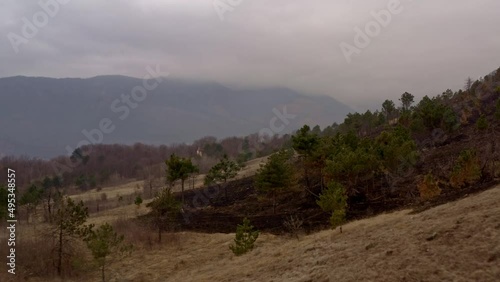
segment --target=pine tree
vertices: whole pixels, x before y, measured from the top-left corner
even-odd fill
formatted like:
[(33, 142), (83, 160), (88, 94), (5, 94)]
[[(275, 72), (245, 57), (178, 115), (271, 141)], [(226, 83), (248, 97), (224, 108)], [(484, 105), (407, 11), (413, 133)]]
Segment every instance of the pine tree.
[(175, 198), (173, 194), (170, 189), (165, 189), (160, 193), (159, 193), (155, 199), (150, 203), (146, 206), (152, 208), (152, 213), (154, 224), (158, 230), (158, 240), (161, 244), (161, 236), (163, 231), (168, 227), (170, 223), (174, 221), (181, 209), (181, 204)]
[(323, 209), (323, 211), (331, 213), (330, 221), (332, 228), (339, 226), (345, 221), (347, 205), (347, 195), (344, 187), (340, 184), (335, 182), (331, 182), (327, 187), (327, 189), (322, 193), (316, 203)]
[(210, 169), (205, 178), (205, 185), (217, 184), (221, 184), (224, 186), (226, 203), (228, 201), (227, 186), (226, 184), (228, 180), (232, 179), (236, 177), (241, 168), (236, 162), (229, 160), (228, 156), (224, 155), (222, 159), (214, 166)]
[(185, 181), (191, 174), (199, 172), (199, 169), (192, 163), (191, 159), (178, 157), (174, 154), (170, 155), (170, 159), (165, 161), (167, 168), (167, 180), (172, 186), (177, 180), (181, 180), (182, 203), (184, 203), (184, 185)]
[(114, 231), (112, 226), (106, 223), (95, 230), (90, 230), (84, 240), (92, 254), (95, 261), (101, 270), (102, 281), (105, 282), (105, 268), (108, 262), (110, 255), (114, 254), (118, 254), (120, 255), (126, 252), (131, 250), (132, 245), (127, 245), (123, 243), (124, 239), (124, 235), (119, 235)]
[(234, 254), (238, 256), (246, 253), (254, 248), (254, 244), (257, 239), (259, 235), (259, 231), (254, 229), (250, 222), (247, 218), (244, 218), (242, 224), (237, 226), (237, 229), (234, 241), (234, 245), (230, 245), (229, 249), (230, 248)]
[(402, 105), (402, 110), (405, 111), (409, 111), (411, 106), (414, 102), (414, 96), (411, 94), (407, 92), (404, 92), (399, 100), (401, 101)]
[(32, 184), (26, 192), (22, 196), (20, 200), (20, 205), (26, 206), (27, 214), (27, 219), (28, 223), (29, 221), (30, 216), (35, 215), (36, 215), (36, 210), (41, 201), (43, 192), (43, 190), (39, 188), (34, 184)]
[(272, 194), (273, 204), (273, 213), (276, 214), (276, 197), (279, 192), (290, 188), (293, 184), (293, 168), (290, 162), (292, 152), (288, 150), (282, 150), (270, 156), (268, 162), (260, 167), (255, 177), (255, 184), (258, 190), (265, 193)]
[(62, 276), (62, 267), (64, 258), (71, 255), (66, 250), (68, 247), (69, 239), (74, 238), (81, 238), (87, 235), (93, 225), (84, 225), (88, 217), (88, 209), (81, 200), (78, 204), (68, 197), (63, 199), (59, 208), (54, 215), (53, 226), (53, 234), (57, 237), (56, 248), (57, 257), (56, 260), (57, 275)]
[(386, 121), (388, 122), (393, 116), (396, 111), (396, 107), (393, 101), (391, 100), (385, 100), (383, 104), (382, 105), (382, 112), (384, 113)]
[(304, 169), (304, 175), (306, 182), (307, 189), (311, 189), (310, 172), (310, 168), (312, 165), (312, 157), (314, 153), (318, 148), (320, 144), (320, 140), (319, 136), (311, 131), (309, 125), (304, 125), (297, 133), (296, 135), (292, 136), (292, 146), (295, 151), (297, 151), (300, 156)]

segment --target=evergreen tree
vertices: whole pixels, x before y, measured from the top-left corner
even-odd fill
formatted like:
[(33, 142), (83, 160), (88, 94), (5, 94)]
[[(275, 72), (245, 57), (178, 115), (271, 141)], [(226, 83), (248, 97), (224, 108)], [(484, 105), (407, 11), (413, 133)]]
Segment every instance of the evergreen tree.
[(69, 246), (71, 238), (81, 238), (86, 236), (91, 229), (93, 225), (84, 225), (88, 217), (88, 209), (81, 200), (77, 205), (71, 198), (67, 197), (63, 199), (59, 208), (54, 215), (53, 226), (53, 233), (57, 239), (56, 242), (56, 252), (57, 256), (56, 261), (56, 266), (58, 275), (61, 276), (62, 274), (63, 260), (71, 256), (71, 255), (67, 250)]
[(224, 185), (225, 194), (225, 198), (228, 202), (227, 186), (226, 184), (228, 180), (232, 179), (236, 177), (241, 168), (238, 164), (233, 161), (229, 160), (228, 156), (224, 155), (222, 159), (214, 166), (210, 169), (205, 178), (205, 185), (220, 184)]
[(238, 256), (243, 254), (253, 249), (254, 248), (254, 244), (257, 239), (259, 235), (259, 231), (254, 229), (250, 222), (247, 218), (244, 218), (243, 223), (237, 226), (236, 237), (234, 240), (234, 245), (230, 245), (229, 249), (230, 248), (234, 254)]
[(414, 102), (414, 96), (411, 94), (407, 92), (404, 92), (399, 100), (401, 101), (402, 105), (402, 110), (405, 111), (409, 111), (411, 107), (411, 106)]
[(307, 188), (311, 189), (310, 177), (309, 172), (311, 164), (311, 158), (314, 152), (319, 146), (320, 139), (318, 135), (313, 133), (308, 125), (304, 125), (292, 138), (292, 145), (293, 149), (299, 153), (302, 163), (304, 167), (304, 174), (306, 182)]
[(119, 235), (114, 231), (112, 226), (106, 223), (95, 230), (91, 229), (86, 236), (84, 240), (86, 242), (87, 246), (91, 252), (94, 259), (101, 271), (102, 282), (106, 282), (105, 274), (105, 270), (106, 266), (109, 262), (109, 257), (114, 254), (123, 254), (127, 251), (131, 250), (131, 246), (123, 243), (124, 239), (124, 235)]
[(199, 172), (199, 169), (192, 163), (191, 159), (178, 157), (174, 154), (170, 155), (170, 159), (165, 161), (167, 168), (167, 180), (172, 186), (177, 180), (181, 180), (182, 203), (184, 203), (184, 185), (185, 181), (191, 174)]
[(31, 216), (37, 215), (36, 214), (36, 210), (41, 201), (43, 193), (43, 190), (39, 188), (34, 184), (32, 184), (29, 188), (22, 196), (19, 201), (20, 205), (25, 206), (27, 211), (27, 217), (28, 217), (27, 221), (29, 222), (30, 215)]
[(340, 184), (336, 182), (330, 182), (327, 189), (322, 193), (316, 203), (323, 209), (323, 211), (331, 213), (330, 222), (333, 228), (341, 225), (345, 221), (347, 205), (347, 196), (345, 188)]
[(170, 189), (165, 189), (159, 193), (155, 199), (146, 206), (152, 208), (153, 223), (156, 227), (158, 231), (158, 240), (161, 244), (161, 236), (163, 231), (173, 222), (174, 222), (181, 209), (181, 204), (175, 198), (173, 194)]
[(391, 100), (385, 100), (383, 104), (382, 105), (382, 112), (384, 113), (386, 120), (387, 121), (388, 121), (392, 118), (396, 111), (396, 107), (393, 101)]
[(259, 168), (255, 177), (255, 184), (258, 190), (262, 192), (272, 194), (273, 204), (273, 213), (276, 214), (276, 197), (279, 192), (290, 188), (293, 184), (293, 168), (291, 164), (291, 160), (292, 152), (288, 150), (282, 150), (270, 156), (267, 163)]

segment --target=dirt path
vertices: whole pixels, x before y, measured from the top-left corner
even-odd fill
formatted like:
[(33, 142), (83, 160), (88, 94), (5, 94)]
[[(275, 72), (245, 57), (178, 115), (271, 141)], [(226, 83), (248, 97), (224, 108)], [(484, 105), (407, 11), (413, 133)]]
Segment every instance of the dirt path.
[(409, 209), (349, 223), (344, 226), (342, 234), (330, 230), (303, 237), (300, 241), (264, 234), (258, 239), (256, 249), (249, 254), (239, 257), (233, 256), (228, 247), (234, 238), (234, 234), (210, 234), (178, 233), (174, 244), (162, 246), (161, 250), (147, 251), (139, 250), (126, 260), (112, 266), (119, 281), (500, 281), (500, 186), (474, 196), (433, 208), (419, 214), (411, 215)]

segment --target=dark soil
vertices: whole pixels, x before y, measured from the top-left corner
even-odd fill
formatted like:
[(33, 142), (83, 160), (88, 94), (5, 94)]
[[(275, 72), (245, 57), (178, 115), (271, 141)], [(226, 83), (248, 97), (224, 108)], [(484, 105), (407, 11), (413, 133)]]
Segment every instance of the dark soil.
[(216, 232), (227, 233), (234, 232), (237, 224), (241, 223), (243, 218), (247, 217), (256, 228), (262, 231), (278, 234), (283, 233), (283, 222), (292, 215), (298, 217), (304, 221), (303, 227), (307, 230), (322, 228), (326, 227), (328, 223), (328, 215), (321, 211), (316, 204), (313, 196), (302, 192), (291, 192), (280, 194), (277, 198), (276, 212), (274, 215), (272, 200), (264, 195), (258, 194), (253, 185), (253, 178), (249, 177), (231, 182), (227, 184), (228, 197), (226, 200), (224, 189), (215, 187), (185, 191), (185, 200), (184, 211), (179, 220), (182, 229), (203, 232)]

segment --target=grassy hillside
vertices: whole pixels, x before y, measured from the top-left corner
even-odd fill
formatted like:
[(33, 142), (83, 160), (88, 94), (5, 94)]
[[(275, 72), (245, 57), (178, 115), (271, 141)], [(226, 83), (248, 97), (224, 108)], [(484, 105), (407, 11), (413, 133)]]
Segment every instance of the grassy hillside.
[[(112, 281), (498, 281), (500, 276), (500, 215), (500, 185), (487, 191), (417, 213), (409, 209), (352, 222), (344, 226), (342, 235), (336, 230), (326, 230), (297, 239), (264, 234), (259, 237), (256, 248), (248, 254), (237, 258), (228, 250), (235, 234), (204, 234), (184, 232), (169, 235), (168, 239), (164, 244), (150, 248), (146, 245), (139, 245), (132, 255), (110, 266)], [(96, 273), (66, 281), (97, 281), (100, 274)], [(57, 281), (59, 280), (31, 279), (28, 281)]]
[[(99, 225), (109, 223), (135, 247), (134, 252), (108, 266), (108, 276), (125, 281), (355, 281), (365, 280), (386, 281), (494, 281), (499, 278), (498, 260), (500, 255), (498, 247), (500, 224), (498, 201), (500, 197), (500, 70), (470, 84), (465, 91), (453, 92), (449, 90), (433, 98), (425, 97), (416, 104), (413, 95), (405, 92), (401, 97), (401, 108), (388, 100), (384, 102), (382, 111), (349, 114), (343, 123), (323, 128), (305, 126), (286, 142), (280, 143), (279, 152), (247, 163), (234, 180), (230, 177), (204, 186), (204, 173), (190, 179), (183, 171), (195, 171), (177, 164), (191, 163), (191, 159), (171, 156), (165, 167), (156, 165), (156, 174), (144, 170), (144, 180), (125, 183), (70, 196), (76, 200), (83, 200), (90, 212), (87, 222)], [(67, 190), (49, 179), (41, 183), (45, 190), (39, 190), (35, 184), (22, 196), (24, 203), (21, 209), (18, 256), (20, 279), (40, 277), (45, 281), (55, 276), (54, 251), (61, 241), (53, 231), (64, 225), (49, 224), (50, 208), (65, 207), (60, 201), (46, 192)], [(94, 281), (97, 274), (88, 250), (81, 240), (66, 238), (69, 242), (62, 277), (79, 281)], [(262, 232), (254, 252), (235, 258), (228, 248), (234, 237), (235, 228), (245, 217)], [(165, 192), (165, 170), (173, 183), (173, 193)], [(294, 231), (287, 225), (292, 217), (301, 222)], [(90, 157), (86, 154), (79, 165), (86, 171)], [(329, 222), (334, 227), (343, 226), (344, 232), (328, 230)], [(147, 201), (141, 204), (133, 205), (138, 194)], [(202, 147), (222, 153), (222, 146)], [(181, 193), (179, 187), (181, 179), (185, 180), (185, 192)], [(121, 166), (140, 168), (122, 160)], [(34, 216), (29, 225), (26, 220), (30, 211)], [(299, 240), (288, 238), (298, 234)], [(157, 191), (161, 193), (150, 203)], [(203, 164), (203, 158), (194, 161)]]
[(256, 250), (242, 257), (234, 257), (227, 249), (233, 238), (233, 234), (225, 235), (219, 234), (209, 235), (186, 233), (177, 234), (177, 242), (165, 245), (165, 249), (142, 253), (114, 266), (121, 277), (135, 281), (494, 281), (500, 279), (500, 208), (500, 186), (488, 191), (437, 207), (418, 214), (412, 214), (411, 210), (404, 210), (350, 223), (343, 227), (343, 234), (329, 230), (303, 237), (299, 241), (268, 235), (260, 237)]

